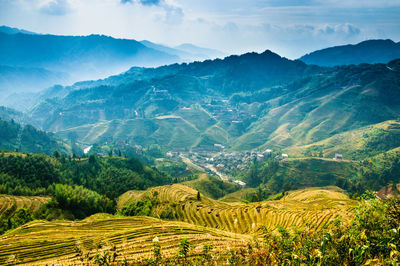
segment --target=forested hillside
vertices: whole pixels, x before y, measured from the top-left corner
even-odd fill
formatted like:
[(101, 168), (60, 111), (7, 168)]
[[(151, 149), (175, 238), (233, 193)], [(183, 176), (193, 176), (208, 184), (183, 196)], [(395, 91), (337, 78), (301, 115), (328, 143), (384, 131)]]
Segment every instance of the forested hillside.
[(69, 146), (64, 146), (63, 142), (57, 137), (51, 133), (47, 133), (41, 130), (38, 130), (29, 124), (24, 126), (17, 123), (13, 120), (8, 121), (0, 119), (0, 149), (4, 150), (26, 152), (51, 154), (57, 150), (64, 152), (70, 150)]
[(34, 154), (12, 154), (3, 152), (0, 156), (0, 193), (12, 195), (22, 195), (26, 196), (39, 195), (52, 195), (56, 201), (55, 205), (70, 213), (71, 217), (81, 218), (97, 212), (113, 212), (114, 205), (113, 201), (120, 195), (128, 190), (137, 189), (145, 189), (153, 186), (171, 183), (177, 179), (144, 165), (136, 158), (104, 158), (93, 155), (83, 159), (69, 158), (56, 152), (53, 157)]
[(294, 159), (290, 159), (280, 162), (272, 159), (264, 162), (256, 162), (246, 171), (238, 172), (236, 177), (243, 180), (251, 187), (257, 188), (257, 190), (253, 190), (242, 196), (241, 200), (257, 201), (281, 195), (287, 191), (306, 187), (333, 186), (337, 186), (345, 190), (355, 198), (366, 191), (377, 191), (387, 184), (395, 184), (400, 183), (400, 179), (398, 174), (400, 171), (400, 153), (399, 148), (361, 161), (339, 161), (331, 159), (317, 158), (319, 156)]

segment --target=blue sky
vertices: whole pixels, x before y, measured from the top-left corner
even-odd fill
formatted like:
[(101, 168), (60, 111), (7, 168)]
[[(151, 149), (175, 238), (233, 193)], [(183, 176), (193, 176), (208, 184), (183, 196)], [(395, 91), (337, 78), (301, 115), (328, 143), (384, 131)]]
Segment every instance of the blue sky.
[(296, 58), (308, 52), (330, 46), (359, 42), (368, 39), (385, 38), (400, 42), (400, 0), (239, 0), (0, 0), (0, 24), (42, 33), (73, 35), (103, 34), (121, 38), (144, 39), (173, 46), (183, 43), (190, 43), (223, 51), (230, 54), (238, 54), (249, 51), (262, 51), (268, 49), (290, 58)]

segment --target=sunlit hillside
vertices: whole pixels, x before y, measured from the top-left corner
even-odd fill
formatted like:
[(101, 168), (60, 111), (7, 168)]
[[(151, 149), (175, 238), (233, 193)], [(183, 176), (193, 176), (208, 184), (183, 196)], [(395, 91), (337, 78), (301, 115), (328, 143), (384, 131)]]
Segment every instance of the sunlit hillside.
[(157, 217), (164, 217), (168, 213), (167, 219), (178, 220), (197, 225), (224, 230), (237, 233), (241, 233), (256, 234), (263, 225), (271, 230), (275, 230), (279, 225), (288, 229), (294, 226), (301, 228), (307, 226), (317, 230), (322, 226), (326, 225), (337, 217), (341, 217), (348, 221), (351, 219), (351, 210), (357, 203), (346, 196), (337, 188), (323, 188), (316, 190), (304, 190), (291, 193), (280, 200), (260, 202), (248, 204), (238, 203), (229, 203), (211, 199), (204, 196), (197, 200), (197, 191), (183, 185), (172, 185), (152, 188), (144, 192), (129, 191), (120, 197), (119, 209), (134, 203), (140, 200), (153, 199), (158, 202), (153, 209), (152, 214)]

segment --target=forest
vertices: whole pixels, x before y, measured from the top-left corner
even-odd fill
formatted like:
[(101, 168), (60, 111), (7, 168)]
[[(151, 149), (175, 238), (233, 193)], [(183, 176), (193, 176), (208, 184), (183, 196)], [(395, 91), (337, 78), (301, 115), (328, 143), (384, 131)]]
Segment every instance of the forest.
[[(145, 165), (136, 158), (104, 157), (92, 155), (87, 158), (71, 158), (57, 152), (52, 157), (41, 154), (12, 154), (1, 152), (0, 157), (0, 194), (34, 196), (52, 196), (52, 200), (43, 205), (34, 215), (38, 218), (49, 219), (61, 218), (72, 219), (81, 219), (98, 212), (115, 213), (116, 200), (121, 194), (129, 190), (141, 190), (151, 187), (180, 181), (176, 178), (172, 178), (170, 175)], [(5, 213), (3, 217), (10, 218)]]

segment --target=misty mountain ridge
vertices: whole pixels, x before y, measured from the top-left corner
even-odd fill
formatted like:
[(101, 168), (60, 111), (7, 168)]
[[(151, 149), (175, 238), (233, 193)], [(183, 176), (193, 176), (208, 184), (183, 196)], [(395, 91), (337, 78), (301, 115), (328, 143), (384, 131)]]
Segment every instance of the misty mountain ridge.
[(1, 33), (10, 34), (16, 34), (20, 33), (25, 34), (39, 34), (37, 33), (21, 29), (9, 27), (7, 26), (2, 25), (4, 26), (0, 26), (0, 31)]
[[(200, 60), (214, 57), (214, 55), (207, 55), (206, 51), (216, 53), (216, 51), (193, 46), (200, 51), (204, 52), (200, 55), (160, 45), (154, 44), (148, 41), (138, 42), (134, 40), (118, 39), (102, 35), (76, 36), (64, 36), (44, 34), (38, 34), (25, 30), (4, 26), (0, 26), (0, 95), (2, 99), (1, 104), (7, 104), (11, 102), (12, 106), (24, 110), (21, 104), (14, 104), (16, 96), (10, 95), (21, 92), (25, 93), (36, 92), (56, 84), (67, 85), (82, 80), (89, 80), (102, 78), (121, 73), (134, 66), (155, 67), (177, 62)], [(12, 97), (6, 101), (7, 96)]]
[(184, 44), (174, 47), (172, 47), (160, 44), (153, 43), (144, 39), (141, 43), (146, 46), (153, 49), (168, 53), (168, 54), (175, 55), (181, 58), (181, 62), (203, 61), (209, 59), (222, 58), (226, 56), (226, 54), (217, 50), (213, 49), (205, 48), (196, 46), (192, 44)]
[(375, 64), (376, 63), (387, 63), (395, 59), (400, 58), (400, 44), (388, 39), (386, 40), (367, 40), (354, 45), (352, 44), (337, 46), (315, 51), (298, 58), (302, 61), (308, 64), (313, 64), (321, 66), (327, 66), (348, 65), (352, 64), (357, 65), (363, 63)]
[(35, 67), (44, 68), (53, 71), (70, 73), (75, 81), (85, 79), (85, 75), (101, 77), (111, 75), (110, 71), (116, 73), (124, 71), (134, 65), (155, 66), (175, 62), (178, 58), (156, 50), (149, 48), (134, 40), (115, 39), (111, 37), (100, 35), (78, 36), (36, 35), (24, 34), (8, 34), (0, 33), (0, 63), (4, 65), (15, 66)]
[(214, 49), (205, 48), (199, 47), (189, 43), (185, 43), (175, 47), (173, 48), (178, 49), (194, 55), (198, 57), (198, 58), (211, 59), (218, 58), (222, 58), (226, 56), (226, 54)]

